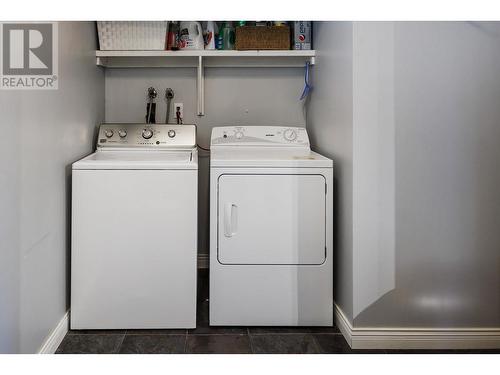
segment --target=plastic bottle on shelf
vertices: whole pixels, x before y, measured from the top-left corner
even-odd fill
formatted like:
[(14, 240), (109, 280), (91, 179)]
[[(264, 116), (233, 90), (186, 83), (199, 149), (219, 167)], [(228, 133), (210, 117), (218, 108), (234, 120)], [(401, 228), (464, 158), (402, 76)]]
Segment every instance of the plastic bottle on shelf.
[(167, 34), (167, 38), (166, 49), (169, 50), (178, 50), (179, 27), (179, 22), (177, 21), (172, 21), (169, 25), (168, 33)]
[(209, 50), (213, 50), (216, 48), (215, 39), (215, 22), (213, 21), (207, 21), (206, 30), (205, 28), (204, 35), (205, 49)]
[(220, 32), (222, 35), (223, 46), (222, 50), (233, 50), (235, 46), (235, 33), (233, 25), (233, 23), (229, 21), (224, 23), (221, 31)]
[[(218, 50), (222, 50), (223, 48), (223, 38), (222, 31), (224, 23), (223, 23), (219, 25), (219, 26), (215, 36), (215, 48)], [(217, 27), (217, 24), (216, 25)]]
[(203, 30), (200, 22), (196, 21), (181, 21), (179, 28), (180, 28), (179, 35), (179, 49), (196, 50), (204, 50), (204, 45)]

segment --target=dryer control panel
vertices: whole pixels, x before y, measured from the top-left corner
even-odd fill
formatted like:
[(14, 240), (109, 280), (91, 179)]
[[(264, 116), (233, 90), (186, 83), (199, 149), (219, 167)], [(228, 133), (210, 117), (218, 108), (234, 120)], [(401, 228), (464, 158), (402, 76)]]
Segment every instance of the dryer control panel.
[(188, 148), (192, 148), (196, 146), (196, 125), (190, 125), (149, 124), (125, 123), (105, 123), (100, 125), (97, 143), (97, 147), (101, 149), (106, 148), (127, 148), (150, 149), (168, 149), (172, 148), (177, 149)]
[(305, 128), (298, 127), (258, 126), (236, 126), (232, 127), (215, 127), (212, 129), (211, 144), (213, 146), (285, 146), (309, 147), (309, 140), (307, 132)]

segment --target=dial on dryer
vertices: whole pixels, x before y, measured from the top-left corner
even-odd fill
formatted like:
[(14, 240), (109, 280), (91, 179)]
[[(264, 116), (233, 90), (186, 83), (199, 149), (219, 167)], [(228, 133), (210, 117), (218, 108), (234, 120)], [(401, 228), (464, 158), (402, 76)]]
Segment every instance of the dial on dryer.
[(291, 142), (292, 141), (296, 140), (297, 136), (297, 132), (293, 129), (286, 129), (283, 134), (284, 139)]

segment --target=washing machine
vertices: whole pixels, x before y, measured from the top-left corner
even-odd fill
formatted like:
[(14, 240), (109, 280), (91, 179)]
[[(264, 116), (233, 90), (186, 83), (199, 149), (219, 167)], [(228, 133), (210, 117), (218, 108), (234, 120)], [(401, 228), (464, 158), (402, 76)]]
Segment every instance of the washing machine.
[(333, 208), (332, 195), (333, 161), (311, 151), (306, 128), (286, 127), (246, 126), (241, 127), (217, 127), (213, 129), (211, 139), (210, 178), (210, 302), (209, 317), (211, 325), (264, 326), (331, 326), (333, 322), (333, 243), (332, 224)]
[(72, 167), (71, 310), (71, 329), (123, 329), (194, 328), (196, 324), (197, 234), (197, 196), (198, 164), (196, 144), (196, 127), (191, 125), (102, 124), (99, 129), (96, 152), (74, 163)]

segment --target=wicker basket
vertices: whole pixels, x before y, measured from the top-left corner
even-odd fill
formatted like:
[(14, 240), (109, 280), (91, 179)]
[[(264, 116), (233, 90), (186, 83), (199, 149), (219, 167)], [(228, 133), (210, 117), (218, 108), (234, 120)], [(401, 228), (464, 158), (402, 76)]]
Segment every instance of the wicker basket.
[(164, 50), (166, 34), (168, 29), (168, 21), (141, 21), (137, 22), (127, 21), (98, 21), (97, 26), (99, 38), (100, 50)]
[(236, 28), (235, 39), (235, 46), (236, 50), (290, 50), (290, 28), (286, 26), (272, 26), (268, 27), (262, 26), (243, 26)]

